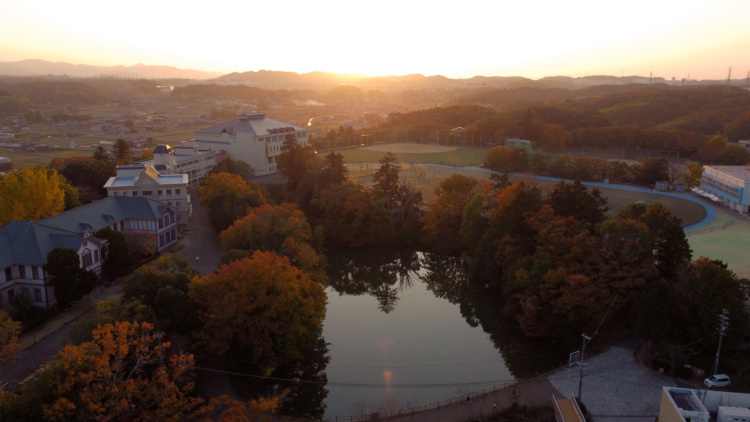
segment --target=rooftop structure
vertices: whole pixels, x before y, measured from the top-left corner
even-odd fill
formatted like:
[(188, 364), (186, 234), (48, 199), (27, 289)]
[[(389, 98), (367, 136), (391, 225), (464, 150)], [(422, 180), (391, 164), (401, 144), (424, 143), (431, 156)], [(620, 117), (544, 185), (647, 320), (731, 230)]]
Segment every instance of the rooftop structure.
[(191, 187), (199, 186), (201, 181), (212, 168), (219, 162), (226, 157), (226, 152), (219, 150), (212, 150), (205, 147), (201, 147), (194, 143), (187, 142), (173, 147), (169, 145), (158, 145), (153, 152), (153, 160), (146, 161), (144, 164), (151, 164), (158, 171), (162, 174), (186, 174), (188, 177), (188, 182)]
[(750, 421), (750, 394), (711, 390), (698, 390), (674, 387), (663, 387), (658, 420), (662, 422), (707, 422), (711, 421), (732, 422), (745, 422)]
[(161, 174), (153, 166), (140, 163), (131, 165), (121, 165), (116, 168), (117, 175), (109, 178), (104, 186), (110, 197), (146, 197), (165, 204), (174, 208), (178, 224), (188, 224), (188, 218), (192, 213), (191, 201), (190, 196), (187, 192), (188, 184), (188, 174)]

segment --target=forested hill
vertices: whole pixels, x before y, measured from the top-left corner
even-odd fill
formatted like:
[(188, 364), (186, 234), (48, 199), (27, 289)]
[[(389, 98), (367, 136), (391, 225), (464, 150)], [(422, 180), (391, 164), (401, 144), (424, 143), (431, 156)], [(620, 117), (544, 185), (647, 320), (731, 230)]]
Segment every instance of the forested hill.
[[(416, 127), (446, 129), (462, 126), (468, 130), (467, 136), (478, 135), (484, 137), (515, 136), (551, 146), (582, 146), (592, 138), (619, 137), (621, 142), (613, 142), (610, 146), (676, 150), (683, 149), (695, 151), (697, 139), (721, 135), (731, 142), (750, 138), (750, 91), (735, 89), (728, 93), (721, 87), (678, 88), (666, 86), (631, 85), (623, 86), (594, 87), (575, 91), (559, 89), (522, 88), (505, 90), (489, 90), (455, 99), (454, 106), (417, 111), (409, 113), (393, 113), (383, 127)], [(655, 139), (667, 136), (673, 140)]]

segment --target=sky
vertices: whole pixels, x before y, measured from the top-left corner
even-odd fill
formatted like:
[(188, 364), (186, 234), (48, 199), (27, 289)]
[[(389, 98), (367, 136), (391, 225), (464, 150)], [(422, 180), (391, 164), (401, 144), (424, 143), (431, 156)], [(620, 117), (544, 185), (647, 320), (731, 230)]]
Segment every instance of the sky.
[(134, 0), (123, 2), (39, 0), (29, 1), (0, 0), (0, 63), (32, 59), (94, 65), (161, 65), (225, 73), (264, 70), (304, 73), (314, 71), (363, 74), (369, 76), (418, 74), (463, 78), (477, 76), (522, 76), (534, 79), (560, 75), (576, 77), (591, 75), (634, 76), (701, 79), (726, 79), (731, 66), (733, 79), (745, 79), (750, 71), (750, 0), (635, 0), (616, 2), (601, 0), (458, 0), (388, 0), (372, 1), (330, 0), (259, 0), (197, 2), (166, 0)]

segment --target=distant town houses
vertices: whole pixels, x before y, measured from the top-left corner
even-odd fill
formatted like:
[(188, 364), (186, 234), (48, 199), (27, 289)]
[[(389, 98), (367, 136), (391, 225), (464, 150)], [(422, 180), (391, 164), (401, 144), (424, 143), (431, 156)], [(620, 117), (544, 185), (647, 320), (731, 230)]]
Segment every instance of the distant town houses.
[(82, 267), (100, 274), (103, 260), (107, 258), (107, 240), (96, 238), (95, 233), (101, 229), (108, 228), (124, 233), (132, 239), (140, 239), (157, 254), (177, 243), (177, 209), (146, 197), (118, 197), (108, 198), (35, 222), (15, 220), (0, 228), (0, 308), (7, 307), (17, 295), (25, 295), (33, 307), (48, 309), (55, 306), (54, 288), (49, 285), (50, 278), (43, 268), (49, 252), (56, 248), (73, 249), (78, 253)]

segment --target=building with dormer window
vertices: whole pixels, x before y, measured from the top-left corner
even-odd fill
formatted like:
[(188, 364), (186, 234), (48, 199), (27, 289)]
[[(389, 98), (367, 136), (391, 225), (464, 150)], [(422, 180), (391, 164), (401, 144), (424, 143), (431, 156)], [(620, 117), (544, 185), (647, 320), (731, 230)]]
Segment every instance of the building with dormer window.
[(102, 264), (107, 255), (107, 241), (94, 236), (98, 230), (106, 228), (122, 232), (130, 239), (138, 240), (151, 246), (153, 252), (161, 252), (177, 243), (176, 213), (173, 208), (151, 199), (143, 197), (111, 197), (35, 222), (14, 220), (0, 228), (0, 309), (11, 305), (18, 294), (26, 296), (31, 306), (46, 309), (55, 307), (54, 287), (49, 285), (49, 276), (43, 269), (48, 253), (56, 248), (73, 249), (78, 253), (82, 267), (100, 274)]

